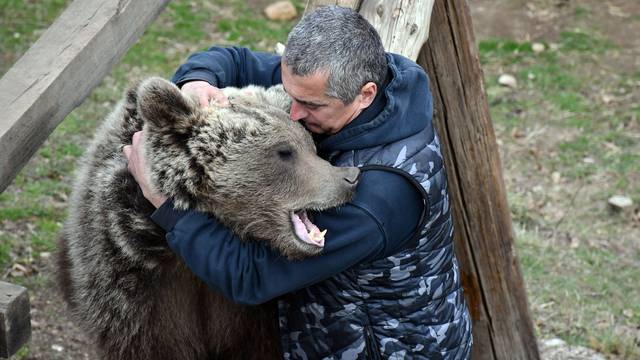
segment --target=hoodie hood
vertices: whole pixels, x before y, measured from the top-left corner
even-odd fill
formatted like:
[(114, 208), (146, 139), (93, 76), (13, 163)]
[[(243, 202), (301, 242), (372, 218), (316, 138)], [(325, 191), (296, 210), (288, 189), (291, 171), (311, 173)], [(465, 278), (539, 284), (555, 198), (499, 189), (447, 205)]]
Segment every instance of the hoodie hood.
[(388, 69), (388, 82), (371, 105), (343, 129), (337, 133), (322, 140), (316, 145), (320, 154), (326, 154), (336, 151), (357, 150), (394, 142), (408, 137), (421, 131), (432, 123), (433, 103), (428, 78), (423, 69), (414, 62), (400, 55), (387, 53)]

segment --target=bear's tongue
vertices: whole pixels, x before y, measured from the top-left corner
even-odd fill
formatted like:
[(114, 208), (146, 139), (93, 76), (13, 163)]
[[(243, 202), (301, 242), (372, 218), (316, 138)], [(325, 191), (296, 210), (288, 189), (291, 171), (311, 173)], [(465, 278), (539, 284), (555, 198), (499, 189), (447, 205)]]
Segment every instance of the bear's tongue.
[(310, 221), (305, 210), (301, 210), (291, 214), (291, 219), (294, 226), (295, 232), (298, 237), (305, 242), (316, 246), (323, 247), (324, 245), (324, 235), (326, 234), (326, 230), (321, 232), (317, 226)]

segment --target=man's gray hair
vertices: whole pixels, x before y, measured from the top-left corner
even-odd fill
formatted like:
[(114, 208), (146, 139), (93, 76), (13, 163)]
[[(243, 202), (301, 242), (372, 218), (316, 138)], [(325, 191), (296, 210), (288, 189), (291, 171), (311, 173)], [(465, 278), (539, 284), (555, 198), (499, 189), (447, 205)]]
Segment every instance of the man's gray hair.
[(348, 104), (352, 102), (366, 83), (375, 82), (380, 90), (385, 78), (387, 70), (387, 61), (383, 45), (377, 32), (369, 22), (356, 12), (350, 9), (337, 6), (327, 6), (318, 9), (304, 17), (293, 29), (289, 35), (286, 48), (283, 57), (284, 61), (294, 74), (300, 76), (310, 75), (324, 71), (329, 73), (326, 95), (332, 97), (340, 99), (343, 103)]

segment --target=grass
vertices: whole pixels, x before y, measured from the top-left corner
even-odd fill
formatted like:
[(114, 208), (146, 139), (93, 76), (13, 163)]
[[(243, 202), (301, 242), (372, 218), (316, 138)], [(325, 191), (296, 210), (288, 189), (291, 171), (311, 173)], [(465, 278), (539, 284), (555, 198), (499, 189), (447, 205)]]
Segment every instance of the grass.
[[(640, 279), (640, 268), (631, 264), (620, 261), (618, 254), (607, 250), (588, 248), (564, 249), (544, 243), (539, 234), (525, 228), (519, 228), (516, 232), (518, 236), (518, 248), (527, 286), (534, 296), (530, 296), (530, 304), (536, 315), (536, 325), (540, 334), (553, 334), (561, 337), (570, 343), (585, 345), (605, 353), (624, 355), (637, 355), (637, 345), (624, 333), (625, 329), (633, 329), (640, 321), (640, 304), (636, 301), (640, 293), (637, 288), (637, 279)], [(572, 312), (571, 308), (576, 308), (581, 310)]]
[[(534, 118), (532, 122), (545, 124), (553, 127), (577, 130), (581, 134), (573, 138), (560, 141), (556, 148), (559, 155), (557, 160), (551, 161), (562, 174), (575, 179), (591, 174), (583, 164), (584, 157), (593, 157), (597, 162), (599, 171), (618, 173), (620, 179), (626, 178), (640, 169), (638, 158), (638, 139), (627, 134), (625, 124), (638, 123), (638, 107), (619, 108), (612, 114), (594, 95), (591, 89), (592, 85), (580, 71), (581, 67), (572, 67), (567, 65), (576, 59), (590, 58), (593, 53), (598, 53), (615, 46), (605, 40), (579, 31), (561, 33), (559, 50), (548, 50), (541, 54), (534, 54), (531, 49), (531, 43), (494, 39), (483, 41), (479, 44), (482, 63), (506, 69), (512, 68), (522, 89), (534, 96), (528, 97), (515, 97), (509, 95), (510, 91), (497, 85), (497, 76), (487, 80), (489, 100), (492, 104), (491, 111), (493, 120), (507, 130), (530, 125), (522, 114), (522, 109), (529, 109), (544, 108), (547, 117), (543, 120)], [(600, 151), (604, 143), (612, 143), (621, 150), (616, 153)], [(629, 82), (624, 80), (618, 86), (625, 91), (633, 91)], [(632, 187), (630, 193), (637, 193), (640, 189), (640, 185)]]
[(25, 52), (28, 48), (39, 36), (43, 29), (47, 27), (66, 7), (68, 0), (29, 1), (18, 0), (0, 0), (0, 19), (2, 20), (0, 28), (0, 74), (3, 74), (17, 58), (17, 55)]
[[(532, 42), (520, 42), (509, 39), (489, 39), (479, 43), (480, 58), (484, 68), (491, 113), (502, 148), (510, 202), (517, 238), (517, 245), (538, 334), (542, 337), (560, 337), (571, 344), (587, 346), (613, 357), (639, 358), (640, 288), (640, 245), (630, 215), (609, 212), (606, 205), (607, 198), (616, 194), (627, 194), (638, 203), (640, 191), (640, 128), (637, 102), (620, 100), (612, 106), (601, 99), (603, 93), (622, 99), (628, 98), (638, 84), (638, 71), (604, 79), (594, 59), (617, 47), (605, 38), (594, 33), (574, 29), (560, 33), (555, 43), (545, 43), (547, 49), (540, 53), (532, 52)], [(510, 73), (517, 77), (519, 87), (515, 90), (500, 86), (496, 80), (501, 73)], [(589, 10), (577, 7), (576, 16), (584, 16)], [(551, 182), (552, 174), (559, 180)], [(540, 130), (542, 135), (534, 136)]]
[[(236, 16), (235, 18), (222, 18), (218, 23), (218, 30), (225, 34), (227, 38), (231, 43), (242, 46), (248, 46), (257, 49), (271, 51), (277, 42), (285, 43), (288, 33), (295, 22), (274, 22), (262, 17), (256, 15), (254, 10), (250, 8), (246, 1), (231, 1), (231, 6)], [(298, 12), (301, 12), (304, 8), (301, 2), (295, 2)]]
[(560, 34), (560, 46), (563, 51), (575, 51), (600, 54), (608, 50), (616, 48), (616, 46), (605, 38), (596, 34), (591, 34), (582, 30), (576, 30), (572, 31), (565, 31)]

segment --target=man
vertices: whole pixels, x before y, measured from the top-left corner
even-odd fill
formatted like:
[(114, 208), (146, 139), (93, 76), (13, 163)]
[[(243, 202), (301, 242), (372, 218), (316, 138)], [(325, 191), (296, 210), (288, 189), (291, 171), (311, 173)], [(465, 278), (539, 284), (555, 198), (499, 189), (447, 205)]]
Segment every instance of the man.
[(322, 8), (306, 16), (291, 32), (283, 57), (236, 48), (216, 48), (194, 55), (178, 70), (173, 80), (185, 92), (197, 96), (204, 106), (214, 99), (225, 102), (218, 88), (253, 84), (268, 86), (281, 83), (292, 98), (291, 119), (302, 123), (313, 135), (320, 155), (336, 166), (361, 166), (363, 171), (354, 200), (341, 208), (315, 213), (315, 223), (328, 231), (324, 252), (320, 256), (300, 261), (288, 261), (260, 243), (242, 243), (232, 232), (210, 217), (191, 211), (183, 212), (173, 209), (172, 202), (149, 190), (144, 159), (137, 153), (141, 134), (135, 135), (133, 146), (125, 149), (130, 168), (147, 197), (158, 208), (152, 218), (166, 230), (169, 246), (210, 286), (238, 303), (257, 304), (279, 297), (281, 340), (285, 359), (349, 358), (469, 359), (472, 341), (471, 322), (465, 303), (452, 243), (452, 226), (444, 165), (437, 136), (432, 124), (432, 101), (426, 74), (417, 64), (398, 55), (385, 53), (378, 35), (368, 22), (352, 10), (333, 6)]

